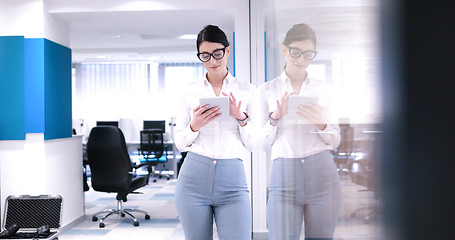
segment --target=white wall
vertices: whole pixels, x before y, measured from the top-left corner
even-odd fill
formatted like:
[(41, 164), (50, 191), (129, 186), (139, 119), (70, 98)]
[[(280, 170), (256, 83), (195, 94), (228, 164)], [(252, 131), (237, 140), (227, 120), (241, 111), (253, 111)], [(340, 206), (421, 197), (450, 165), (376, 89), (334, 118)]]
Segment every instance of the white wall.
[(0, 2), (0, 22), (9, 24), (1, 24), (0, 29), (0, 36), (24, 36), (24, 34), (26, 38), (38, 38), (43, 37), (44, 33), (43, 22), (43, 11), (39, 10), (43, 8), (43, 2), (40, 0), (4, 0)]
[(53, 17), (49, 13), (46, 5), (45, 5), (43, 0), (2, 0), (0, 3), (0, 22), (9, 24), (0, 24), (0, 36), (23, 36), (26, 38), (46, 38), (64, 46), (69, 47), (69, 25), (63, 21)]
[(82, 169), (82, 141), (81, 137), (68, 138), (44, 141), (44, 134), (39, 133), (35, 134), (27, 134), (26, 140), (0, 141), (0, 162), (1, 216), (3, 216), (4, 206), (6, 198), (10, 195), (61, 195), (63, 199), (62, 226), (68, 225), (84, 216), (84, 199), (82, 181), (83, 172)]

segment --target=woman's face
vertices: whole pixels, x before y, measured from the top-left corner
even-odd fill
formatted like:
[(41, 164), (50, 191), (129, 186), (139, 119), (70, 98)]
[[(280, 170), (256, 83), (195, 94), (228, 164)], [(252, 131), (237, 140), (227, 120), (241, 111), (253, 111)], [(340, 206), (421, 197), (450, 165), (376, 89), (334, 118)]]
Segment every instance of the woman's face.
[[(283, 46), (282, 50), (286, 60), (286, 70), (289, 71), (295, 72), (296, 71), (301, 71), (305, 72), (311, 61), (311, 60), (305, 58), (305, 55), (311, 55), (310, 51), (314, 51), (315, 47), (314, 43), (310, 40), (302, 40), (304, 41), (299, 41), (293, 42), (287, 46)], [(297, 58), (291, 56), (290, 51), (290, 49), (294, 53), (303, 53)]]
[(203, 64), (209, 75), (216, 74), (225, 74), (227, 70), (227, 60), (230, 53), (230, 46), (226, 47), (226, 49), (223, 44), (219, 43), (203, 41), (200, 45), (199, 48), (199, 53), (206, 53), (216, 55), (214, 56), (218, 58), (222, 53), (223, 52), (219, 50), (225, 48), (224, 55), (221, 59), (216, 59), (212, 56), (211, 55), (209, 60), (205, 62), (203, 62)]

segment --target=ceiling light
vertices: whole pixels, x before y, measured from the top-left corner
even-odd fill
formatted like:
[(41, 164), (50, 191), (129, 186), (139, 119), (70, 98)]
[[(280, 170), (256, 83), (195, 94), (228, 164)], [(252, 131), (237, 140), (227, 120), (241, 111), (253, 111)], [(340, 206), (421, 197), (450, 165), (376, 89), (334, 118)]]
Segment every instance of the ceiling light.
[(112, 39), (119, 39), (122, 37), (119, 35), (114, 35), (113, 34)]
[(178, 37), (178, 39), (194, 40), (197, 39), (197, 35), (195, 34), (184, 34)]

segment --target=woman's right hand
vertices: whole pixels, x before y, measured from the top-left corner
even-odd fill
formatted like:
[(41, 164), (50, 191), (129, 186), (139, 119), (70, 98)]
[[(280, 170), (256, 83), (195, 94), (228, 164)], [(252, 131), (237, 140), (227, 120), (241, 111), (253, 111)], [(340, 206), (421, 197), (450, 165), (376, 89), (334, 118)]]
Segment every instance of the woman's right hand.
[(190, 124), (190, 127), (193, 132), (195, 132), (199, 131), (202, 127), (206, 125), (215, 119), (220, 116), (219, 107), (215, 107), (209, 108), (209, 105), (205, 105), (203, 106), (197, 106), (197, 107), (193, 109), (193, 116), (192, 120)]
[(278, 120), (284, 116), (288, 113), (288, 110), (289, 96), (294, 94), (295, 92), (293, 91), (289, 93), (286, 91), (283, 95), (281, 99), (282, 100), (277, 100), (277, 108), (269, 117), (275, 120)]

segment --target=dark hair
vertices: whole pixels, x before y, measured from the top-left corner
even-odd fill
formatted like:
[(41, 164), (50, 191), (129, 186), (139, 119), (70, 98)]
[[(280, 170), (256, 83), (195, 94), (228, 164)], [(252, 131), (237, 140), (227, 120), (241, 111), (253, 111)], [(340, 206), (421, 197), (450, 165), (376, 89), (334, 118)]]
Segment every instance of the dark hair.
[(288, 46), (292, 43), (298, 41), (311, 40), (316, 47), (316, 37), (314, 31), (306, 24), (302, 23), (300, 24), (296, 24), (287, 32), (283, 45)]
[(217, 26), (211, 25), (207, 25), (200, 31), (197, 37), (197, 43), (196, 41), (197, 46), (197, 50), (199, 53), (199, 48), (200, 44), (204, 41), (219, 43), (220, 43), (225, 46), (223, 47), (227, 47), (230, 45), (224, 32)]

